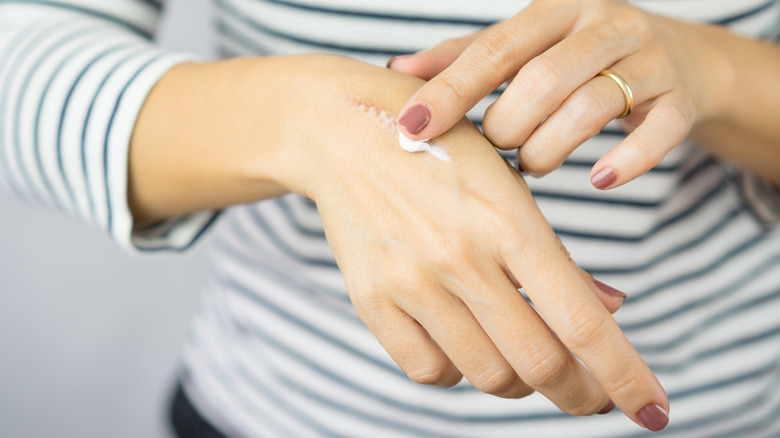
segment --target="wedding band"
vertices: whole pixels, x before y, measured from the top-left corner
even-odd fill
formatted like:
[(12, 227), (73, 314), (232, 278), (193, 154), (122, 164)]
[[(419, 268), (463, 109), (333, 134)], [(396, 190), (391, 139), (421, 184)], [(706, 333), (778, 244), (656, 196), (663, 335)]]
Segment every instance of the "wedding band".
[(613, 80), (620, 88), (625, 98), (625, 106), (623, 112), (615, 118), (622, 119), (630, 115), (634, 106), (634, 99), (632, 90), (624, 79), (617, 74), (609, 70), (603, 70), (597, 75), (607, 77)]

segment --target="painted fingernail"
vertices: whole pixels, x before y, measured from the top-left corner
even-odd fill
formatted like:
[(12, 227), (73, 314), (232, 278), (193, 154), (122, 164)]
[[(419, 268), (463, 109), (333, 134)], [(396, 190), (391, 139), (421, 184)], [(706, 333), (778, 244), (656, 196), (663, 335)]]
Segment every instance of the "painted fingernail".
[(594, 279), (595, 283), (601, 291), (610, 296), (623, 298), (623, 299), (627, 298), (627, 294), (624, 293), (614, 288), (599, 281)]
[(431, 109), (425, 104), (419, 103), (406, 111), (399, 119), (398, 123), (409, 133), (415, 135), (424, 129), (430, 121), (431, 117)]
[(599, 189), (604, 189), (608, 187), (612, 184), (617, 180), (617, 173), (613, 168), (609, 167), (605, 167), (594, 174), (591, 178), (591, 182), (593, 186)]
[(612, 411), (615, 407), (615, 404), (611, 399), (608, 404), (600, 411), (596, 414), (602, 415), (606, 414)]
[(659, 431), (666, 427), (669, 421), (668, 412), (663, 408), (656, 404), (648, 404), (637, 413), (637, 416), (643, 426), (652, 431)]
[(410, 55), (398, 55), (391, 57), (388, 61), (385, 68), (391, 68), (393, 63), (397, 60), (401, 59), (402, 58), (408, 57)]

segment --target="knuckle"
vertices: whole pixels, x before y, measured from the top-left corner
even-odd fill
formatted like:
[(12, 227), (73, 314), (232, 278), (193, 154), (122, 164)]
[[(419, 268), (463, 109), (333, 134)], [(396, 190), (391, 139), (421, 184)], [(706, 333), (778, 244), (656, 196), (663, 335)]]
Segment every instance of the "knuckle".
[(407, 254), (398, 254), (397, 256), (389, 257), (386, 265), (388, 267), (377, 274), (377, 281), (374, 285), (375, 289), (381, 287), (384, 291), (393, 290), (418, 290), (424, 285), (428, 284), (428, 279), (425, 273), (414, 259)]
[(563, 160), (556, 156), (553, 152), (542, 147), (534, 147), (533, 145), (527, 144), (520, 148), (519, 154), (518, 158), (523, 170), (539, 175), (545, 175), (557, 169), (562, 164)]
[(638, 392), (637, 389), (641, 387), (642, 371), (642, 367), (638, 366), (622, 366), (620, 370), (616, 370), (611, 374), (610, 379), (603, 383), (604, 390), (609, 394), (633, 394)]
[[(592, 87), (584, 87), (569, 98), (564, 106), (571, 126), (582, 134), (589, 137), (598, 134), (605, 124), (610, 120), (615, 117), (614, 110), (609, 104), (609, 100), (598, 95), (596, 89)], [(621, 94), (619, 101), (621, 105), (625, 102)]]
[(427, 245), (428, 251), (426, 254), (429, 266), (436, 272), (452, 273), (461, 271), (463, 267), (468, 265), (468, 256), (470, 249), (470, 244), (463, 238), (456, 233), (437, 233), (434, 241)]
[(563, 382), (567, 375), (570, 365), (570, 356), (554, 349), (544, 349), (530, 352), (527, 355), (529, 358), (531, 365), (524, 379), (528, 385), (538, 390), (542, 390), (554, 388)]
[(454, 74), (443, 74), (438, 76), (437, 80), (439, 81), (441, 90), (444, 93), (449, 95), (449, 101), (454, 102), (463, 102), (468, 100), (470, 96), (474, 94), (472, 91), (473, 88), (465, 78)]
[(639, 9), (632, 7), (626, 7), (621, 9), (620, 15), (614, 19), (609, 21), (610, 27), (614, 28), (617, 33), (624, 35), (632, 35), (644, 41), (650, 41), (654, 39), (655, 35), (655, 30), (651, 23), (648, 15)]
[(386, 286), (388, 289), (389, 300), (399, 307), (407, 309), (416, 309), (429, 307), (431, 303), (435, 301), (437, 290), (431, 287), (431, 283), (421, 274), (415, 274), (404, 278), (399, 278), (393, 283), (388, 283)]
[(582, 119), (584, 115), (591, 111), (594, 104), (600, 101), (594, 94), (590, 87), (586, 86), (582, 87), (568, 98), (564, 104), (563, 108), (563, 112), (568, 122), (576, 123)]
[(347, 291), (354, 308), (362, 320), (374, 315), (386, 313), (389, 308), (394, 306), (384, 293), (384, 290), (377, 287), (376, 284), (368, 282), (361, 282), (345, 278), (346, 286)]
[[(670, 144), (675, 145), (680, 142), (683, 141), (690, 131), (692, 124), (693, 126), (694, 112), (692, 109), (683, 110), (680, 106), (674, 105), (667, 105), (662, 116), (663, 118), (662, 123), (667, 129)], [(661, 155), (662, 159), (664, 154), (662, 150)]]
[(347, 287), (351, 302), (357, 313), (361, 317), (378, 313), (383, 308), (382, 301), (377, 294), (372, 291), (364, 290), (357, 290)]
[(498, 236), (499, 238), (499, 253), (504, 260), (522, 260), (525, 252), (529, 250), (529, 246), (525, 244), (528, 238), (524, 235), (522, 228), (512, 225), (505, 226)]
[(565, 342), (570, 349), (576, 351), (590, 349), (606, 338), (608, 325), (608, 314), (604, 312), (595, 311), (586, 305), (582, 305), (573, 312), (570, 312), (570, 316), (566, 319), (566, 327), (564, 327), (564, 335), (567, 342)]
[(520, 129), (517, 128), (517, 124), (513, 117), (498, 113), (489, 109), (483, 122), (483, 133), (488, 140), (496, 147), (503, 150), (510, 150), (519, 147), (522, 142), (519, 138), (523, 135)]
[(604, 406), (604, 402), (600, 398), (596, 397), (588, 397), (583, 399), (578, 403), (564, 409), (564, 412), (570, 415), (575, 416), (587, 416), (592, 415), (596, 413), (601, 410)]
[(675, 85), (681, 81), (681, 74), (677, 62), (673, 57), (672, 53), (663, 45), (657, 42), (653, 42), (641, 50), (645, 52), (648, 59), (652, 59), (655, 70), (663, 73), (657, 77), (659, 89), (666, 90), (672, 89)]
[(441, 364), (423, 364), (409, 369), (405, 371), (408, 378), (416, 383), (429, 386), (434, 386), (447, 387), (455, 385), (460, 380), (461, 376), (458, 372), (450, 369), (443, 363)]
[(557, 98), (559, 103), (563, 96), (557, 95), (564, 89), (559, 85), (564, 81), (563, 73), (563, 69), (559, 68), (550, 61), (546, 56), (542, 55), (530, 60), (523, 68), (521, 72), (523, 82), (529, 91), (529, 96), (534, 96), (534, 103), (547, 102)]
[(506, 77), (510, 75), (512, 67), (516, 62), (516, 53), (511, 44), (512, 36), (499, 27), (495, 27), (483, 35), (474, 41), (471, 49), (478, 53), (480, 58), (480, 62), (488, 68), (501, 74)]
[(589, 36), (595, 46), (602, 44), (605, 42), (613, 41), (617, 40), (623, 36), (621, 33), (621, 29), (617, 27), (621, 23), (615, 23), (614, 20), (605, 20), (599, 23), (600, 25), (589, 28)]
[(642, 162), (646, 163), (646, 167), (652, 167), (660, 163), (665, 155), (663, 151), (659, 146), (659, 142), (641, 141), (636, 143), (637, 150), (642, 158)]
[(512, 368), (504, 366), (502, 367), (487, 367), (480, 373), (470, 381), (475, 388), (483, 392), (494, 395), (512, 394), (519, 381), (519, 379)]

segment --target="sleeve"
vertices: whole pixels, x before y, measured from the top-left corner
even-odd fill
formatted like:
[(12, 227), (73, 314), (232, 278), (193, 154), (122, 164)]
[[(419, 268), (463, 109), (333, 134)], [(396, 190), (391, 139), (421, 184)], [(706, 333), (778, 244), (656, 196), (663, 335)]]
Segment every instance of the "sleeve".
[(162, 76), (177, 64), (194, 60), (192, 56), (162, 50), (151, 41), (160, 14), (161, 0), (110, 0), (16, 1), (0, 0), (0, 188), (25, 201), (81, 218), (102, 230), (123, 247), (133, 252), (180, 251), (191, 246), (215, 218), (216, 212), (206, 211), (171, 219), (146, 230), (135, 230), (127, 202), (128, 150), (135, 122), (147, 95)]

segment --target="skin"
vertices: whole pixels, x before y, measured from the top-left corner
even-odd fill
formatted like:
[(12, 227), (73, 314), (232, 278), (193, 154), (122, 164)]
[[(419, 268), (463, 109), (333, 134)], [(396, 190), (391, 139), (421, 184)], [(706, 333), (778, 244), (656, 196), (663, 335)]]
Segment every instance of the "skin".
[(431, 80), (406, 103), (402, 112), (422, 103), (432, 111), (430, 123), (418, 133), (405, 132), (411, 139), (432, 138), (449, 129), (474, 104), (505, 81), (512, 81), (506, 90), (486, 112), (483, 127), (485, 135), (497, 148), (518, 149), (518, 159), (524, 171), (541, 176), (558, 168), (568, 155), (623, 111), (626, 100), (613, 80), (596, 75), (605, 68), (620, 74), (633, 90), (636, 104), (632, 114), (620, 122), (629, 135), (595, 164), (590, 177), (609, 167), (616, 172), (616, 180), (602, 189), (618, 187), (654, 167), (671, 150), (689, 135), (721, 158), (734, 161), (780, 187), (780, 124), (775, 122), (780, 105), (780, 89), (774, 85), (780, 72), (780, 47), (742, 38), (720, 27), (686, 23), (644, 12), (617, 0), (537, 0), (508, 20), (463, 38), (447, 41), (430, 50), (392, 60), (392, 69)]
[[(474, 126), (462, 119), (438, 138), (453, 159), (445, 163), (428, 154), (403, 152), (395, 135), (353, 101), (397, 115), (406, 101), (425, 83), (419, 79), (337, 56), (310, 55), (287, 57), (246, 58), (175, 67), (157, 84), (142, 109), (131, 141), (129, 193), (130, 208), (139, 227), (181, 213), (256, 201), (293, 191), (316, 201), (329, 240), (357, 313), (412, 381), (450, 387), (464, 376), (478, 389), (501, 397), (521, 397), (537, 390), (571, 415), (590, 415), (611, 405), (610, 399), (635, 422), (640, 409), (652, 403), (668, 409), (668, 397), (652, 372), (629, 343), (610, 314), (622, 304), (622, 297), (607, 294), (573, 263), (540, 212), (520, 174), (507, 164)], [(522, 284), (539, 314), (516, 290)]]

